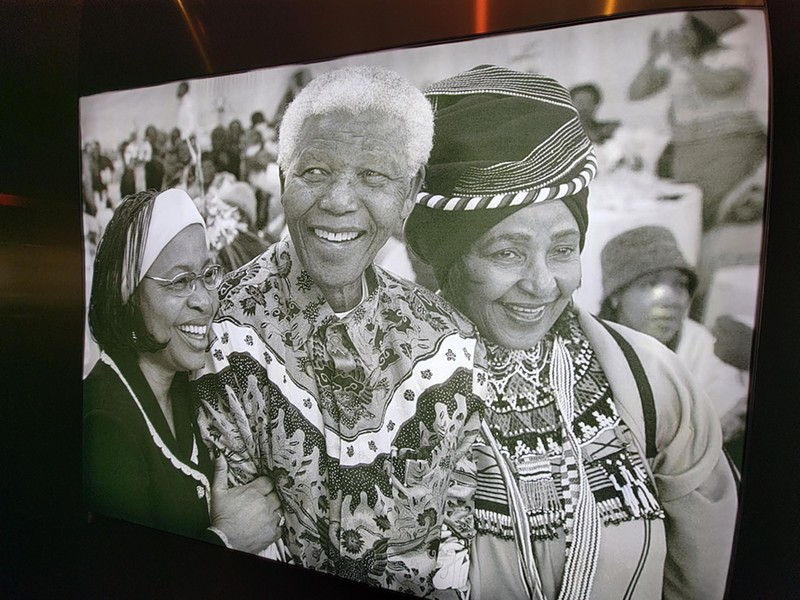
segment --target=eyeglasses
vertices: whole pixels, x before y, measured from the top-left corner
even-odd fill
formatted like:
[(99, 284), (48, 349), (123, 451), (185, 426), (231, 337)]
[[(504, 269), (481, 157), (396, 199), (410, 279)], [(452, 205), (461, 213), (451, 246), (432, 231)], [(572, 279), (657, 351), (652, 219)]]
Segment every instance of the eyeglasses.
[(160, 283), (178, 297), (187, 297), (194, 293), (196, 286), (196, 282), (199, 280), (207, 291), (211, 291), (217, 289), (222, 282), (223, 274), (223, 268), (219, 265), (212, 265), (204, 269), (202, 273), (198, 275), (192, 272), (187, 272), (181, 273), (170, 279), (162, 278), (153, 276), (145, 275), (146, 278), (151, 279)]

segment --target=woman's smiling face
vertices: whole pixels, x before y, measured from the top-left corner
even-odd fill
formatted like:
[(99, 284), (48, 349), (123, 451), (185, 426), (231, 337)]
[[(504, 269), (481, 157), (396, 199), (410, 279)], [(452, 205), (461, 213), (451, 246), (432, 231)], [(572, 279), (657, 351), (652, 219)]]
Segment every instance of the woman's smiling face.
[[(200, 281), (196, 281), (194, 291), (187, 297), (176, 296), (167, 285), (144, 277), (138, 288), (140, 302), (139, 306), (145, 327), (158, 343), (167, 343), (166, 347), (147, 358), (163, 372), (173, 374), (177, 372), (197, 369), (203, 366), (209, 335), (211, 321), (218, 306), (218, 295), (216, 290), (207, 290)], [(211, 264), (202, 225), (189, 225), (165, 246), (148, 271), (147, 275), (170, 279), (183, 272), (201, 273)]]
[(581, 279), (580, 250), (580, 230), (570, 211), (561, 201), (555, 200), (531, 205), (521, 209), (493, 227), (474, 243), (466, 255), (451, 269), (449, 299), (472, 320), (486, 339), (511, 349), (529, 349), (541, 340), (554, 324), (568, 304)]

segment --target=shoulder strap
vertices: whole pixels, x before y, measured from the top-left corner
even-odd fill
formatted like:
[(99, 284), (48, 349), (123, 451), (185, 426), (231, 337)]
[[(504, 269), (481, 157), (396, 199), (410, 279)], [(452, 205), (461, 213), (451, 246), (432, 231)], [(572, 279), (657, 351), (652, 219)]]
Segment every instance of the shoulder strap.
[(656, 430), (656, 409), (652, 389), (639, 357), (628, 341), (617, 331), (601, 319), (595, 317), (617, 342), (626, 358), (638, 387), (643, 411), (646, 443), (646, 455), (647, 459), (653, 459), (656, 454), (655, 438)]

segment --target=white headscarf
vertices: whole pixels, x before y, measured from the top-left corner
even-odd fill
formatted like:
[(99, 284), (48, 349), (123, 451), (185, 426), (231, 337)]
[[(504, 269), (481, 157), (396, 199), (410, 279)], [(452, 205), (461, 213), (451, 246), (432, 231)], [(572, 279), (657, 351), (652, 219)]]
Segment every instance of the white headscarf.
[(125, 270), (123, 274), (122, 287), (123, 302), (127, 302), (133, 292), (167, 244), (189, 225), (200, 224), (205, 232), (205, 223), (194, 203), (187, 193), (180, 189), (169, 189), (156, 196), (146, 230), (140, 264), (135, 264), (135, 250), (141, 241), (137, 239), (140, 234), (132, 228), (129, 231), (125, 252)]

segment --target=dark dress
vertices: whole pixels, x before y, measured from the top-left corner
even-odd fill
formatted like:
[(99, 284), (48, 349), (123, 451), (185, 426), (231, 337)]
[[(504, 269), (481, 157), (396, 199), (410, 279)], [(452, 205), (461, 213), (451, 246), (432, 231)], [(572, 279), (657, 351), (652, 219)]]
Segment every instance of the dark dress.
[(84, 382), (83, 433), (83, 470), (85, 507), (91, 511), (171, 532), (220, 544), (219, 537), (207, 529), (210, 524), (208, 498), (213, 465), (205, 447), (196, 432), (196, 424), (188, 390), (187, 374), (176, 374), (172, 388), (175, 436), (171, 432), (155, 397), (140, 370), (134, 353), (114, 353), (113, 359), (141, 404), (140, 408), (124, 383), (108, 363), (99, 360)]

